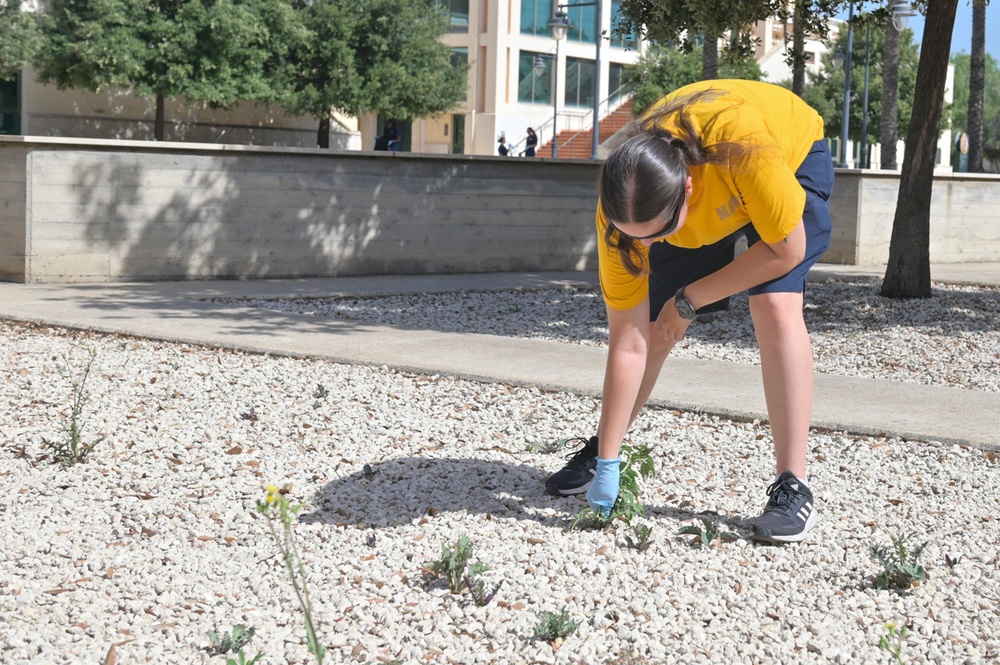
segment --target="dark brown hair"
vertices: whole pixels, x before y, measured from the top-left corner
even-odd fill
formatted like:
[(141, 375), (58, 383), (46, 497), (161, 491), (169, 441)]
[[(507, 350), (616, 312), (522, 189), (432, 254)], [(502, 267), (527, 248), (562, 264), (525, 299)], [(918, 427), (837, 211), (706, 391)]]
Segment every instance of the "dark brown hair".
[[(679, 210), (684, 201), (686, 180), (691, 166), (726, 163), (743, 151), (742, 146), (728, 143), (704, 145), (690, 118), (688, 107), (698, 102), (711, 102), (718, 98), (720, 91), (705, 90), (673, 100), (654, 109), (631, 123), (626, 130), (626, 138), (608, 157), (601, 170), (599, 185), (601, 211), (608, 222), (604, 235), (607, 245), (618, 250), (624, 266), (629, 273), (636, 276), (649, 273), (634, 239), (624, 236), (615, 229), (613, 222), (643, 224), (659, 218), (665, 211)], [(677, 126), (676, 134), (662, 127), (668, 118)], [(717, 112), (706, 125), (706, 129), (719, 117)]]

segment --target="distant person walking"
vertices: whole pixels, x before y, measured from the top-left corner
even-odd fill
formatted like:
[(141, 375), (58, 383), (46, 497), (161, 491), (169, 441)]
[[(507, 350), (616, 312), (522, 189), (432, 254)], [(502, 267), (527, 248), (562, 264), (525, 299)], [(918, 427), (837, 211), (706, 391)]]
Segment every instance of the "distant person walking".
[(400, 134), (398, 128), (393, 120), (386, 120), (384, 131), (382, 137), (387, 150), (396, 152), (400, 150)]
[(533, 128), (529, 127), (527, 129), (526, 147), (523, 154), (528, 157), (534, 157), (536, 148), (538, 143), (538, 138)]

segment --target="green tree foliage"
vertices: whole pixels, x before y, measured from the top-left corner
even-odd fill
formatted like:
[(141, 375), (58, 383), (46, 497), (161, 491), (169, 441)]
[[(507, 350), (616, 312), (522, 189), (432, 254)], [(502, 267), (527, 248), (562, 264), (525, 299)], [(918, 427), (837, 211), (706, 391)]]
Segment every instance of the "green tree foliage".
[(37, 13), (21, 11), (19, 2), (12, 0), (0, 0), (0, 80), (8, 79), (19, 73), (24, 64), (31, 62), (41, 46), (41, 34)]
[(163, 139), (162, 114), (163, 98), (183, 97), (188, 103), (200, 102), (225, 108), (243, 100), (272, 102), (283, 96), (289, 76), (285, 75), (287, 56), (301, 29), (292, 6), (283, 0), (52, 0), (42, 20), (46, 44), (35, 62), (40, 81), (54, 83), (61, 88), (79, 88), (98, 91), (110, 86), (130, 88), (140, 97), (158, 99), (156, 138)]
[[(728, 31), (732, 31), (732, 37), (726, 45), (727, 51), (740, 57), (746, 57), (752, 54), (754, 45), (751, 30), (756, 22), (779, 14), (786, 3), (782, 0), (714, 0), (710, 3), (691, 0), (621, 0), (622, 12), (618, 28), (624, 35), (634, 31), (648, 40), (662, 45), (671, 44), (680, 44), (684, 50), (690, 51), (702, 37), (713, 43)], [(702, 75), (706, 78), (716, 78), (716, 72), (710, 70), (710, 64), (707, 59), (703, 64)]]
[[(824, 69), (818, 73), (810, 72), (804, 99), (821, 114), (825, 122), (825, 132), (828, 137), (840, 136), (845, 76), (843, 62), (838, 66), (834, 64), (830, 52), (823, 56)], [(878, 143), (882, 110), (883, 79), (880, 64), (883, 60), (885, 37), (884, 28), (873, 26), (870, 32), (869, 78), (867, 140), (869, 145)], [(908, 127), (911, 117), (919, 54), (912, 30), (906, 29), (899, 36), (899, 78), (897, 115), (900, 127)], [(863, 27), (859, 35), (857, 31), (853, 40), (850, 103), (850, 140), (860, 141), (864, 105), (865, 33)], [(833, 45), (833, 52), (846, 50), (846, 30)]]
[(308, 37), (293, 52), (294, 72), (292, 88), (282, 103), (291, 112), (311, 115), (323, 124), (328, 120), (331, 107), (354, 116), (375, 111), (401, 120), (449, 111), (465, 94), (468, 71), (451, 65), (451, 49), (438, 40), (447, 31), (448, 19), (436, 0), (315, 0), (302, 6), (299, 12)]
[[(633, 111), (637, 116), (651, 105), (673, 90), (701, 80), (702, 58), (701, 46), (699, 45), (686, 52), (682, 49), (666, 47), (654, 47), (646, 50), (637, 64), (630, 66), (626, 69), (626, 84), (633, 93)], [(762, 73), (756, 62), (750, 59), (733, 62), (727, 59), (720, 67), (720, 77), (725, 78), (735, 78), (753, 80), (760, 80)]]
[[(984, 170), (995, 172), (1000, 168), (1000, 66), (994, 57), (987, 53), (985, 59), (985, 77), (983, 115), (983, 144)], [(951, 111), (951, 126), (956, 137), (967, 130), (968, 106), (971, 56), (963, 51), (951, 57), (955, 67), (954, 78), (954, 96)], [(953, 146), (953, 155), (952, 164), (958, 164), (958, 154), (957, 147)]]

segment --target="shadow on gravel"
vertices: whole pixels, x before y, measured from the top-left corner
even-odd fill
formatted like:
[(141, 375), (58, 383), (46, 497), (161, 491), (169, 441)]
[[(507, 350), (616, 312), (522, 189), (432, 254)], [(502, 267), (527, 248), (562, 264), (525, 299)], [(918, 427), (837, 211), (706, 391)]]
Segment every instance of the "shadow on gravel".
[[(544, 492), (544, 482), (551, 472), (527, 465), (471, 458), (448, 458), (402, 457), (371, 466), (371, 473), (357, 472), (327, 483), (315, 496), (316, 511), (301, 516), (303, 523), (348, 524), (362, 528), (383, 528), (399, 526), (425, 517), (432, 519), (439, 514), (463, 512), (476, 515), (488, 515), (503, 519), (527, 519), (560, 529), (568, 527), (586, 504), (582, 497), (553, 497)], [(670, 519), (679, 525), (705, 518), (748, 539), (751, 527), (746, 518), (738, 515), (721, 515), (712, 511), (697, 512), (677, 506), (661, 506), (645, 505), (648, 520)], [(540, 514), (540, 510), (553, 510), (556, 514)]]

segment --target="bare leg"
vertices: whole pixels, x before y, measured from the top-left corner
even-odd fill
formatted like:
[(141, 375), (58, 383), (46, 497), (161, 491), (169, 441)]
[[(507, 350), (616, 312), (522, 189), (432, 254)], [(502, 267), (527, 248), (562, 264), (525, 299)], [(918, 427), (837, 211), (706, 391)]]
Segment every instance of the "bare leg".
[(799, 478), (806, 479), (806, 454), (813, 398), (813, 360), (809, 336), (802, 315), (803, 298), (801, 293), (766, 293), (750, 297), (750, 309), (760, 350), (766, 404), (773, 438), (777, 474), (789, 470)]

